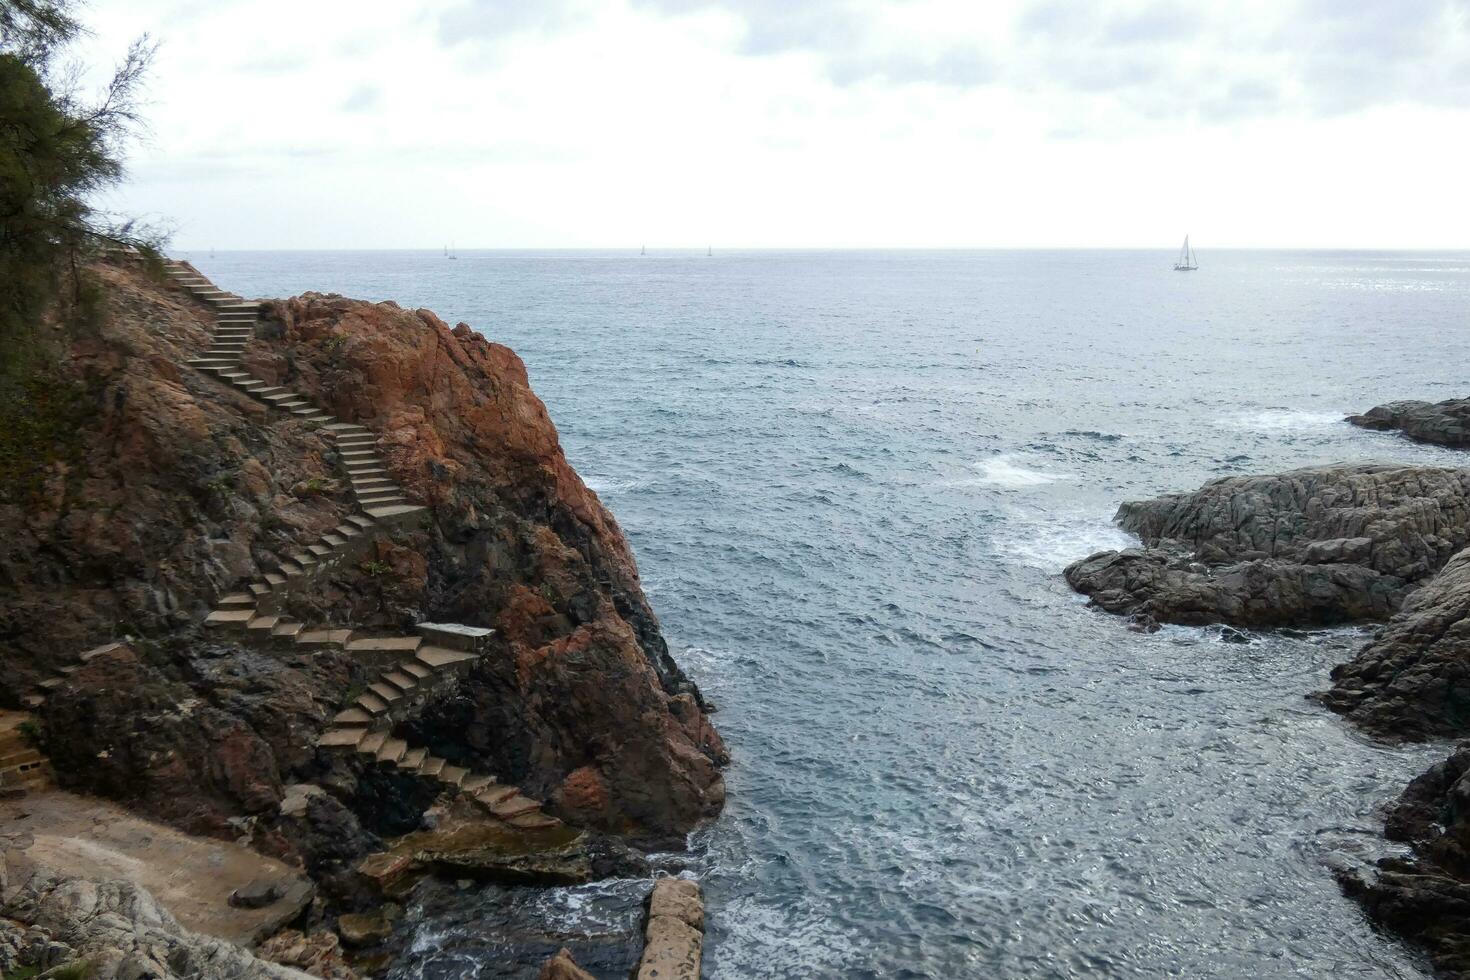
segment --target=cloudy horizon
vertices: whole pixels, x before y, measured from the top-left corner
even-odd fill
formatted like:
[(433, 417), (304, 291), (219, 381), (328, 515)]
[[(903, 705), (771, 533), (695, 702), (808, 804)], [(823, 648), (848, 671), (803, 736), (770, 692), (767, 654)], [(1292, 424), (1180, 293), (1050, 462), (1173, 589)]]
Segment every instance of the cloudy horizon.
[(179, 249), (508, 247), (1174, 247), (1187, 230), (1201, 247), (1470, 247), (1470, 206), (1460, 188), (1470, 128), (1470, 0), (1410, 0), (1402, 3), (1248, 2), (1221, 9), (1152, 2), (1068, 3), (1022, 0), (979, 6), (946, 0), (870, 3), (853, 0), (555, 0), (533, 5), (468, 1), (419, 6), (224, 2), (208, 9), (167, 0), (134, 0), (127, 5), (95, 3), (81, 12), (93, 32), (76, 53), (104, 68), (144, 31), (161, 43), (149, 89), (151, 137), (131, 154), (128, 181), (107, 203), (173, 223)]

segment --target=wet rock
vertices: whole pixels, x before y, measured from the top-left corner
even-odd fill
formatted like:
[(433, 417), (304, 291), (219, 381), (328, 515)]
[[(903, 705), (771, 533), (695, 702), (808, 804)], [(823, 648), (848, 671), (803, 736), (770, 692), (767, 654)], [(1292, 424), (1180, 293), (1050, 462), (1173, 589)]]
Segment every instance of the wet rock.
[(1213, 480), (1196, 492), (1122, 504), (1117, 519), (1121, 526), (1139, 535), (1146, 547), (1098, 553), (1070, 565), (1065, 572), (1068, 583), (1104, 610), (1149, 621), (1191, 624), (1225, 623), (1251, 627), (1324, 624), (1389, 618), (1413, 590), (1433, 576), (1456, 551), (1470, 543), (1470, 470), (1373, 464), (1342, 464), (1271, 475)]
[(583, 883), (593, 878), (592, 859), (585, 834), (564, 826), (535, 830), (521, 830), (490, 818), (476, 820), (445, 818), (438, 829), (408, 835), (390, 843), (393, 853), (411, 857), (416, 865), (456, 877), (468, 874), (476, 879), (508, 884), (570, 885)]
[(1410, 857), (1385, 859), (1372, 869), (1339, 869), (1336, 874), (1345, 892), (1357, 900), (1375, 923), (1424, 948), (1439, 975), (1450, 977), (1470, 976), (1470, 748), (1462, 748), (1415, 779), (1389, 809), (1386, 820), (1386, 836), (1411, 846)]
[(343, 941), (349, 945), (361, 947), (381, 943), (392, 935), (392, 923), (381, 909), (370, 913), (346, 913), (338, 917), (337, 929)]
[(1360, 427), (1380, 431), (1398, 430), (1405, 436), (1415, 441), (1459, 448), (1470, 448), (1470, 399), (1453, 399), (1436, 403), (1413, 400), (1397, 401), (1374, 407), (1364, 414), (1348, 416), (1347, 421)]
[(1470, 548), (1456, 554), (1432, 580), (1410, 597), (1396, 617), (1349, 661), (1332, 670), (1333, 687), (1319, 697), (1330, 708), (1344, 714), (1367, 731), (1385, 738), (1414, 740), (1470, 734)]
[(357, 975), (348, 965), (341, 951), (337, 936), (328, 931), (320, 931), (307, 935), (297, 930), (283, 930), (270, 937), (255, 950), (256, 955), (262, 959), (297, 969), (323, 980), (356, 980)]
[(596, 980), (593, 976), (580, 968), (576, 963), (570, 951), (563, 947), (543, 965), (538, 975), (538, 980)]

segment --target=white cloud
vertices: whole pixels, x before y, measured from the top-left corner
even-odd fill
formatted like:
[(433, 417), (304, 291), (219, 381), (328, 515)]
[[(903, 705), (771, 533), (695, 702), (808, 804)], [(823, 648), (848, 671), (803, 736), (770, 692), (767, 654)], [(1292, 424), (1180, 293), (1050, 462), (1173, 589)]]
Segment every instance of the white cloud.
[(453, 238), (461, 247), (619, 245), (905, 246), (1165, 244), (1188, 228), (1202, 244), (1470, 246), (1470, 204), (1457, 190), (1470, 141), (1470, 0), (1408, 0), (1346, 4), (1323, 0), (1190, 6), (1123, 0), (1108, 3), (816, 0), (553, 0), (532, 4), (459, 0), (431, 6), (337, 0), (182, 5), (174, 0), (133, 0), (86, 11), (97, 33), (81, 54), (104, 65), (143, 30), (163, 41), (154, 80), (153, 143), (138, 150), (117, 207), (176, 218), (180, 247), (431, 247)]

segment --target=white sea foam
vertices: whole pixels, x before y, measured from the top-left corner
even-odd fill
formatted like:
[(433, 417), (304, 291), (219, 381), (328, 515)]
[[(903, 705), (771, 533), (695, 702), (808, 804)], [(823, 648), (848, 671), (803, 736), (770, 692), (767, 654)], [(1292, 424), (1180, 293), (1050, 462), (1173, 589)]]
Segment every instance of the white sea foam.
[(1136, 538), (1097, 515), (1074, 515), (1062, 517), (1054, 515), (1015, 513), (1010, 516), (991, 538), (997, 553), (1020, 564), (1054, 573), (1059, 572), (1070, 563), (1100, 551), (1139, 546)]
[(1258, 411), (1239, 413), (1216, 420), (1214, 424), (1219, 427), (1245, 431), (1268, 432), (1284, 432), (1323, 428), (1342, 423), (1346, 412), (1328, 412), (1273, 408)]
[(978, 474), (975, 478), (958, 481), (958, 485), (989, 486), (1014, 489), (1039, 486), (1059, 481), (1072, 479), (1072, 475), (1049, 473), (1019, 465), (1011, 454), (1000, 454), (990, 459), (971, 464)]

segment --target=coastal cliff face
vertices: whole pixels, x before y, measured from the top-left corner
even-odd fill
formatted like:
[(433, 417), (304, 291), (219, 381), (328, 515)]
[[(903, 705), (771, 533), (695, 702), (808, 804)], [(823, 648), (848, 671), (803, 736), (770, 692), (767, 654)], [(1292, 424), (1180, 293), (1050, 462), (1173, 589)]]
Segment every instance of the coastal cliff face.
[[(313, 865), (358, 855), (375, 842), (374, 830), (403, 829), (428, 802), (400, 794), (383, 814), (364, 811), (375, 776), (320, 757), (314, 744), (348, 693), (371, 678), (346, 650), (280, 653), (200, 628), (208, 609), (243, 578), (316, 540), (355, 511), (333, 443), (323, 432), (183, 364), (206, 347), (212, 317), (180, 288), (153, 280), (136, 265), (100, 266), (107, 306), (94, 329), (57, 332), (64, 354), (57, 382), (72, 390), (64, 450), (4, 487), (0, 503), (0, 699), (13, 705), (49, 676), (54, 687), (40, 711), (46, 747), (64, 783), (111, 795), (195, 832), (252, 836), (259, 848)], [(631, 552), (615, 520), (568, 465), (550, 420), (515, 353), (426, 312), (310, 295), (279, 304), (241, 359), (260, 377), (286, 382), (331, 411), (374, 432), (393, 477), (430, 516), (376, 536), (364, 561), (343, 563), (285, 601), (305, 623), (342, 623), (400, 631), (423, 619), (494, 627), (492, 647), (446, 701), (413, 722), (436, 751), (520, 785), (574, 825), (661, 840), (686, 831), (722, 806), (725, 752), (697, 690), (673, 661), (641, 588)], [(315, 781), (334, 790), (285, 815), (293, 784)], [(78, 664), (79, 653), (110, 640), (123, 643)]]
[(1120, 526), (1142, 538), (1145, 548), (1097, 553), (1069, 566), (1064, 573), (1072, 587), (1109, 612), (1134, 616), (1144, 623), (1229, 624), (1254, 627), (1321, 624), (1390, 617), (1415, 588), (1470, 542), (1470, 470), (1345, 463), (1278, 474), (1213, 480), (1196, 492), (1122, 504), (1116, 519)]

